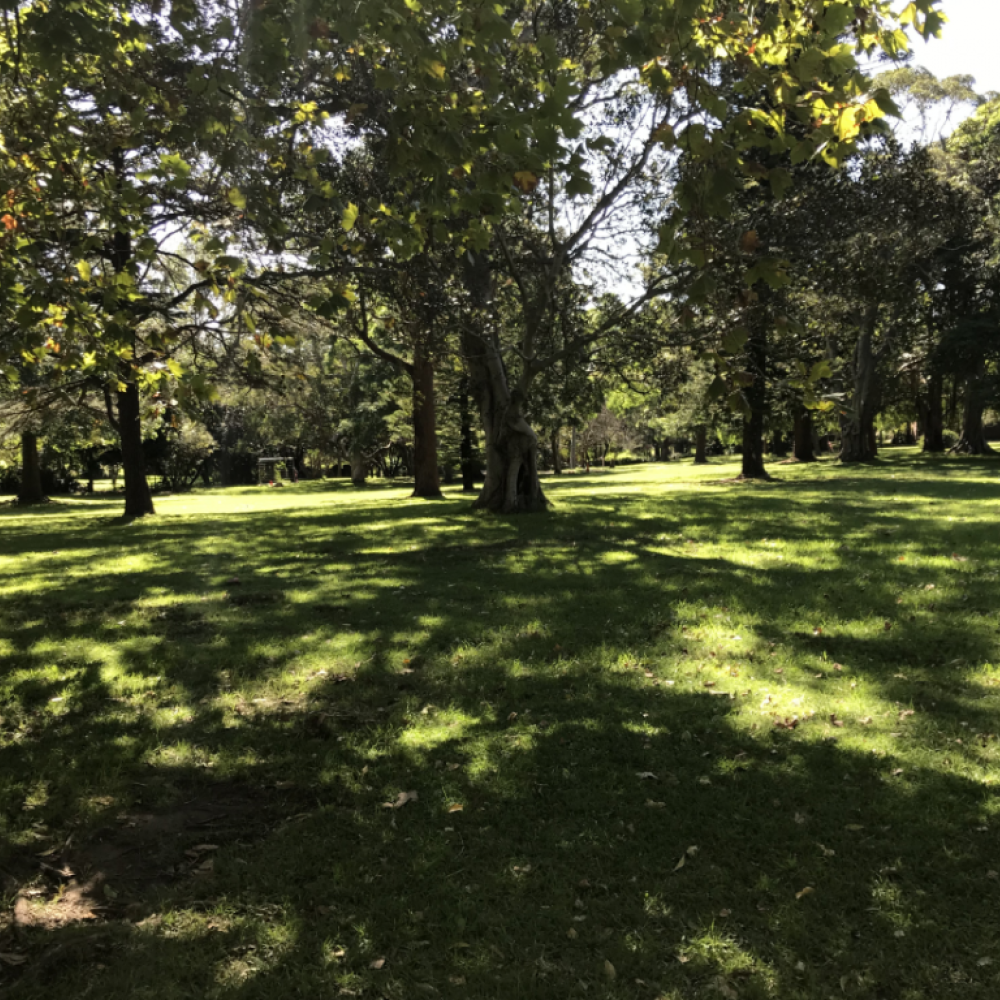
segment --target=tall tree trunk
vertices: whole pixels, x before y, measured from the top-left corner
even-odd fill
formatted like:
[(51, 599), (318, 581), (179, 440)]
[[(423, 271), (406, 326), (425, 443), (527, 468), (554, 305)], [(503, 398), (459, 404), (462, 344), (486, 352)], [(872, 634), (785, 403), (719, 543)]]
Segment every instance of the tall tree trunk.
[(742, 458), (741, 479), (769, 479), (764, 462), (764, 428), (767, 405), (767, 372), (768, 334), (770, 323), (772, 290), (765, 283), (759, 283), (758, 290), (751, 294), (751, 299), (746, 308), (745, 319), (749, 334), (746, 344), (746, 371), (753, 381), (746, 387), (744, 397), (747, 408), (744, 414), (742, 432)]
[(848, 408), (842, 415), (842, 445), (840, 459), (844, 464), (869, 461), (876, 457), (877, 449), (874, 423), (879, 404), (878, 378), (874, 348), (874, 335), (878, 312), (877, 306), (869, 305), (864, 312), (854, 357), (854, 390)]
[(798, 406), (795, 411), (794, 424), (793, 457), (800, 462), (815, 462), (813, 421), (811, 412), (805, 406)]
[(463, 335), (463, 347), (478, 395), (485, 440), (486, 479), (473, 508), (499, 513), (526, 513), (544, 511), (549, 507), (538, 478), (538, 439), (523, 413), (524, 401), (517, 390), (510, 387), (498, 348), (489, 337), (465, 331)]
[(767, 309), (765, 303), (769, 297), (767, 291), (762, 289), (758, 303), (751, 308), (755, 314), (750, 317), (750, 336), (747, 342), (748, 366), (754, 382), (746, 390), (746, 398), (750, 411), (744, 415), (742, 441), (742, 462), (741, 479), (769, 479), (764, 462), (764, 425), (767, 400), (766, 372), (767, 352)]
[(559, 475), (563, 472), (561, 461), (560, 452), (560, 428), (556, 428), (551, 433), (551, 442), (553, 469), (554, 474)]
[(20, 484), (17, 497), (18, 504), (29, 505), (42, 503), (45, 499), (42, 488), (40, 463), (38, 449), (38, 438), (34, 432), (25, 430), (21, 435), (22, 464)]
[(141, 410), (138, 386), (133, 374), (129, 371), (124, 390), (117, 390), (118, 429), (121, 443), (122, 467), (124, 476), (125, 504), (124, 517), (137, 518), (153, 514), (154, 508), (146, 474), (141, 429)]
[(415, 486), (412, 497), (437, 498), (442, 497), (439, 476), (436, 425), (436, 407), (434, 385), (434, 361), (428, 354), (424, 343), (419, 340), (415, 344), (411, 373), (413, 392), (414, 466)]
[(577, 429), (574, 425), (571, 429), (570, 443), (569, 448), (569, 467), (573, 469), (577, 469)]
[(924, 451), (934, 455), (944, 451), (944, 375), (932, 375), (927, 381), (927, 391), (919, 403), (920, 416), (924, 434)]
[(352, 443), (350, 453), (351, 480), (353, 485), (358, 486), (364, 486), (366, 482), (368, 470), (368, 464), (360, 445)]
[(980, 362), (976, 373), (967, 379), (966, 386), (961, 437), (952, 449), (953, 453), (972, 455), (993, 454), (994, 450), (987, 441), (983, 421), (983, 414), (985, 407), (985, 400), (983, 394), (983, 382), (985, 375), (985, 362)]
[(460, 420), (460, 452), (463, 492), (470, 493), (475, 491), (475, 487), (477, 468), (474, 460), (475, 448), (475, 433), (472, 423), (468, 384), (467, 378), (463, 378), (459, 398)]
[(694, 460), (695, 464), (707, 464), (708, 460), (707, 455), (707, 429), (706, 425), (702, 424), (696, 427), (695, 432), (695, 456)]

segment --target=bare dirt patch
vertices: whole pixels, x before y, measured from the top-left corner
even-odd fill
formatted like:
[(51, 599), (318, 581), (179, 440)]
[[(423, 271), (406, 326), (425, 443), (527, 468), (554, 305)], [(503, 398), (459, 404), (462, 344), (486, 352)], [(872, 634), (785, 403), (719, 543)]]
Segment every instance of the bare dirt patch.
[(0, 925), (0, 936), (30, 928), (50, 929), (83, 922), (145, 916), (156, 897), (184, 880), (211, 878), (215, 852), (237, 837), (252, 839), (261, 834), (281, 807), (281, 801), (265, 790), (232, 784), (220, 784), (187, 792), (171, 807), (155, 812), (138, 812), (121, 816), (117, 826), (98, 829), (78, 844), (73, 836), (61, 849), (41, 857), (16, 859), (8, 868), (7, 889), (16, 881), (16, 897), (12, 911)]

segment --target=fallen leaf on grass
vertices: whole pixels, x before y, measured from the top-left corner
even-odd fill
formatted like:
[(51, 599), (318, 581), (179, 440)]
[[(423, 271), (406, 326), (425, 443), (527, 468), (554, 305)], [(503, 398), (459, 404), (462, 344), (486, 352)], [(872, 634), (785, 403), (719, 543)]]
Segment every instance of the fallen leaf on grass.
[(856, 824), (849, 824), (845, 826), (845, 830), (853, 832), (857, 832), (865, 830), (864, 826)]
[(861, 725), (867, 725), (871, 724), (873, 720), (871, 716), (868, 716), (860, 720)]
[(985, 957), (978, 959), (976, 964), (980, 967), (987, 966), (992, 964), (992, 959), (988, 957)]
[(891, 774), (894, 778), (900, 776), (904, 773), (902, 768), (898, 768), (893, 770)]
[(386, 802), (382, 804), (383, 808), (398, 809), (413, 801), (417, 801), (419, 797), (417, 791), (410, 791), (408, 792), (400, 792), (394, 803)]
[(793, 730), (797, 728), (799, 724), (799, 720), (797, 716), (794, 716), (790, 718), (780, 719), (775, 719), (774, 726), (782, 729)]
[(808, 886), (797, 892), (795, 897), (797, 900), (801, 899), (806, 896), (811, 894), (815, 891), (813, 887)]
[(830, 721), (833, 726), (840, 728), (844, 726), (843, 720), (838, 719), (836, 715), (832, 714), (830, 717)]
[(656, 775), (652, 772), (647, 771), (645, 772), (638, 772), (637, 777), (643, 780), (658, 780)]
[(372, 961), (369, 965), (369, 969), (376, 970), (381, 970), (384, 966), (387, 960), (383, 957)]
[(916, 710), (904, 710), (899, 713), (899, 719), (902, 720), (914, 715)]
[(884, 630), (889, 632), (892, 628), (892, 624), (891, 622), (887, 620), (884, 624)]
[(0, 962), (13, 966), (18, 966), (26, 963), (28, 960), (27, 956), (20, 953), (0, 952)]
[(570, 928), (567, 933), (567, 937), (572, 940), (578, 939), (578, 932), (574, 928)]
[(645, 806), (651, 808), (665, 808), (666, 803), (661, 801), (647, 800), (646, 799)]
[(605, 959), (604, 966), (604, 973), (606, 978), (613, 981), (616, 977), (616, 970), (613, 964), (609, 961)]
[(449, 976), (449, 981), (452, 985), (459, 986), (465, 985), (466, 981), (465, 977), (459, 976)]

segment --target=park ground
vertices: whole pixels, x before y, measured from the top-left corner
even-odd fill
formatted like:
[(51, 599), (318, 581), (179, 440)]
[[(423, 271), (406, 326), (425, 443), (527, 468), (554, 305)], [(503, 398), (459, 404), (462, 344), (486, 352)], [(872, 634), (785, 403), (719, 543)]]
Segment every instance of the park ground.
[(304, 483), (284, 489), (235, 489), (159, 499), (156, 518), (123, 525), (116, 500), (100, 496), (0, 514), (0, 994), (17, 998), (272, 1000), (337, 997), (678, 1000), (933, 1000), (1000, 997), (1000, 740), (1000, 462), (924, 458), (900, 449), (869, 467), (775, 465), (775, 483), (736, 485), (733, 463), (656, 465), (547, 480), (553, 514), (509, 519), (476, 516), (457, 491), (438, 502), (411, 501), (402, 487)]

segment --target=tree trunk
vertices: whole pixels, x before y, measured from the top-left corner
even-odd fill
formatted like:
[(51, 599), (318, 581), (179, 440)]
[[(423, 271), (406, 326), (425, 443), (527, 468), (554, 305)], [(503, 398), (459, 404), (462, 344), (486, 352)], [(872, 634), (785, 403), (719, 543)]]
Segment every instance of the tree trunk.
[(473, 428), (467, 379), (463, 378), (459, 396), (460, 414), (460, 454), (463, 492), (470, 493), (475, 491), (475, 486), (477, 469), (474, 461), (475, 445), (475, 433)]
[(412, 497), (441, 498), (438, 464), (436, 425), (436, 407), (434, 385), (434, 363), (425, 350), (427, 346), (418, 341), (415, 345), (411, 374), (413, 389), (414, 469), (415, 485)]
[(571, 429), (569, 452), (569, 467), (575, 469), (577, 468), (577, 429), (574, 425)]
[(354, 486), (364, 486), (366, 483), (368, 468), (368, 463), (364, 456), (362, 448), (356, 444), (352, 444), (350, 453), (351, 481)]
[(560, 475), (563, 471), (561, 463), (560, 452), (560, 428), (555, 428), (551, 434), (551, 442), (553, 471), (555, 475)]
[(877, 451), (874, 422), (879, 402), (877, 373), (873, 342), (878, 310), (873, 304), (865, 310), (855, 351), (854, 368), (854, 391), (847, 410), (842, 414), (842, 445), (840, 459), (844, 464), (871, 461), (876, 457)]
[(138, 386), (135, 381), (127, 380), (125, 391), (117, 391), (118, 428), (121, 444), (125, 497), (124, 517), (137, 518), (153, 514), (154, 508), (146, 476), (141, 429), (141, 410)]
[(17, 498), (17, 503), (23, 505), (30, 505), (42, 503), (46, 499), (43, 493), (42, 486), (37, 434), (30, 431), (23, 431), (21, 435), (22, 455), (22, 463), (21, 478)]
[(767, 357), (765, 292), (761, 292), (760, 300), (754, 310), (759, 313), (750, 320), (751, 333), (747, 343), (749, 370), (754, 380), (745, 393), (750, 412), (744, 414), (742, 441), (742, 462), (741, 479), (769, 479), (764, 463), (764, 424), (767, 399), (766, 384), (766, 365)]
[(538, 478), (538, 439), (523, 414), (524, 401), (518, 390), (510, 388), (499, 351), (491, 339), (465, 330), (463, 334), (463, 347), (478, 395), (485, 440), (486, 479), (473, 508), (499, 513), (525, 513), (545, 511), (549, 507)]
[(794, 424), (793, 457), (800, 462), (810, 462), (815, 461), (816, 457), (814, 450), (814, 431), (811, 411), (800, 405), (796, 410), (794, 418)]
[(695, 464), (707, 464), (708, 460), (707, 455), (707, 427), (703, 424), (697, 426), (695, 432)]
[(967, 379), (963, 415), (962, 433), (960, 439), (951, 450), (956, 454), (979, 455), (993, 454), (994, 450), (987, 441), (983, 421), (983, 412), (985, 408), (982, 384), (985, 374), (985, 363), (980, 363), (978, 371)]
[(773, 433), (771, 448), (771, 454), (779, 458), (787, 458), (788, 450), (784, 431), (778, 430)]

